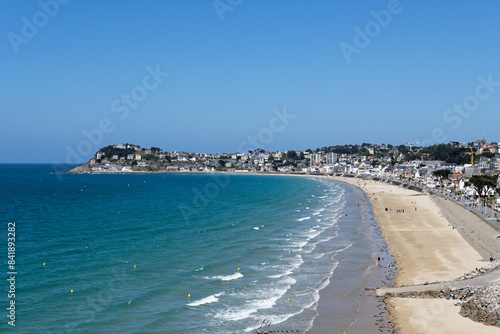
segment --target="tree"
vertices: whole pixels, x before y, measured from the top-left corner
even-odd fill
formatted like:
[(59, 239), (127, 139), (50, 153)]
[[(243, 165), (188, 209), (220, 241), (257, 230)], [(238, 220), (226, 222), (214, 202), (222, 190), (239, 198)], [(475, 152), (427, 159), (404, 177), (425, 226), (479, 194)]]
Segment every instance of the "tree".
[(404, 153), (406, 153), (408, 150), (408, 148), (403, 144), (398, 146), (397, 147), (399, 151), (399, 152)]
[(474, 188), (478, 193), (480, 197), (487, 197), (489, 191), (495, 189), (497, 184), (498, 176), (498, 175), (487, 176), (485, 175), (475, 175), (470, 178), (469, 182), (470, 186)]
[(448, 169), (443, 169), (441, 170), (437, 170), (433, 172), (433, 175), (436, 176), (444, 178), (447, 178), (449, 174), (453, 173)]
[(151, 147), (150, 149), (152, 153), (158, 154), (162, 152), (162, 151), (160, 148), (156, 147)]
[(495, 156), (496, 155), (488, 150), (487, 152), (486, 150), (479, 156), (482, 157), (491, 158)]
[(286, 154), (286, 160), (290, 160), (291, 161), (299, 159), (298, 155), (297, 155), (296, 151), (291, 150), (293, 151), (288, 151)]
[(159, 157), (156, 155), (152, 154), (149, 154), (145, 155), (143, 159), (149, 161), (153, 161), (155, 162), (159, 160)]

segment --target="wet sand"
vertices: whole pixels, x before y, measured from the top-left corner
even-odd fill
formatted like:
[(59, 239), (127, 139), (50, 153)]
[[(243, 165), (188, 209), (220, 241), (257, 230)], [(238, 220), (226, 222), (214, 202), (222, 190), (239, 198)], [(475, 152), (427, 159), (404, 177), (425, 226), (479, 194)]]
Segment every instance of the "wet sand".
[[(499, 241), (491, 236), (491, 228), (476, 216), (466, 216), (467, 210), (447, 201), (443, 204), (431, 196), (385, 183), (354, 178), (336, 178), (340, 180), (361, 187), (369, 197), (383, 236), (386, 241), (399, 269), (395, 279), (396, 285), (408, 285), (439, 281), (452, 280), (488, 263), (485, 257), (495, 251)], [(458, 314), (460, 308), (449, 301), (438, 299), (389, 298), (387, 302), (389, 306), (390, 319), (396, 326), (399, 333), (499, 333), (500, 329), (474, 322)], [(454, 228), (465, 224), (475, 224), (468, 229), (470, 235), (476, 233), (479, 237), (471, 237), (466, 241), (459, 232), (459, 228)], [(485, 247), (485, 243), (491, 244)]]
[[(391, 285), (393, 276), (388, 272), (395, 264), (382, 237), (377, 223), (372, 213), (371, 206), (367, 197), (360, 189), (345, 184), (347, 190), (346, 197), (347, 203), (339, 222), (339, 234), (334, 242), (345, 239), (351, 240), (353, 243), (351, 247), (333, 256), (339, 263), (332, 276), (328, 285), (320, 291), (320, 297), (316, 311), (318, 315), (314, 320), (312, 328), (306, 334), (345, 333), (354, 334), (375, 333), (392, 333), (394, 329), (385, 311), (387, 307), (383, 300), (374, 296), (374, 291), (365, 288), (376, 286)], [(379, 263), (378, 257), (382, 258)]]

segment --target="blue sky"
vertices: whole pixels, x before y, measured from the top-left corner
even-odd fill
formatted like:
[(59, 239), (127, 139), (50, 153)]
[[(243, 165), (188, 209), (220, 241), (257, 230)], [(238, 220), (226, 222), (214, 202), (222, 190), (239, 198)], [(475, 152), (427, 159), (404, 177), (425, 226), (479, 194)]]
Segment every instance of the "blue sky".
[[(500, 86), (499, 2), (492, 1), (325, 1), (204, 0), (188, 1), (93, 1), (63, 0), (22, 1), (6, 0), (0, 14), (0, 72), (0, 139), (2, 143), (0, 162), (62, 162), (87, 161), (101, 146), (129, 142), (146, 147), (157, 146), (167, 150), (215, 153), (260, 148), (275, 150), (318, 148), (327, 145), (369, 142), (384, 143), (471, 141), (485, 136), (488, 141), (498, 141)], [(288, 118), (278, 118), (286, 112)]]

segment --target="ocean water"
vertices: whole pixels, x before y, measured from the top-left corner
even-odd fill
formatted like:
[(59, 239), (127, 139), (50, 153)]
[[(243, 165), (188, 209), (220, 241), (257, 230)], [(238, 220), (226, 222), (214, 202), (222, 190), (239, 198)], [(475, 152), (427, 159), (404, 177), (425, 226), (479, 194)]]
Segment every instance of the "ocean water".
[[(307, 332), (318, 315), (318, 303), (322, 290), (333, 281), (341, 292), (344, 284), (351, 284), (353, 279), (342, 280), (342, 271), (336, 269), (356, 240), (365, 237), (351, 225), (367, 224), (367, 218), (362, 217), (343, 228), (342, 223), (347, 211), (354, 216), (362, 199), (353, 187), (323, 179), (272, 176), (224, 175), (57, 175), (51, 165), (0, 165), (1, 215), (3, 230), (0, 246), (4, 251), (3, 272), (7, 274), (7, 222), (16, 222), (16, 329), (7, 324), (8, 293), (2, 294), (0, 332), (12, 330), (18, 333), (256, 333), (261, 328)], [(355, 254), (368, 260), (356, 271), (366, 273), (380, 247), (375, 244)], [(335, 320), (340, 332), (349, 327), (358, 312), (354, 307), (350, 316)], [(366, 278), (360, 278), (358, 290), (365, 288)], [(3, 291), (8, 292), (9, 285), (5, 280)]]

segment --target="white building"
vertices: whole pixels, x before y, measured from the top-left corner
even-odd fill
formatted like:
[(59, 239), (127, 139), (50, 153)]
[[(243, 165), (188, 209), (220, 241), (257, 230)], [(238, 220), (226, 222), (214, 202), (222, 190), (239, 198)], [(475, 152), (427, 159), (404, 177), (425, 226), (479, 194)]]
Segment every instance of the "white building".
[(329, 164), (335, 164), (337, 161), (337, 153), (330, 152), (326, 154), (326, 163)]
[(314, 166), (315, 164), (319, 164), (321, 160), (321, 154), (317, 153), (314, 153), (310, 154), (310, 162), (311, 166)]

